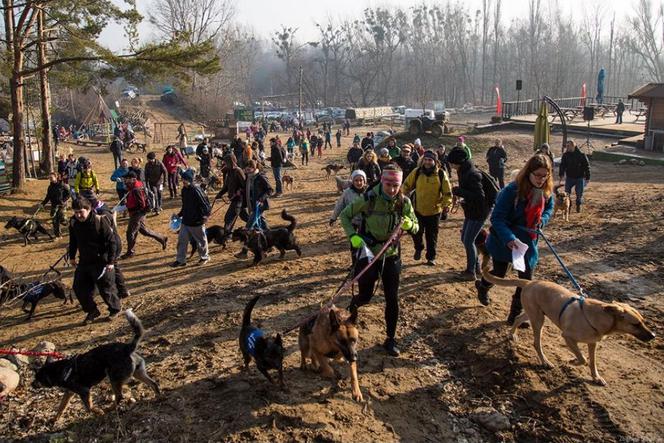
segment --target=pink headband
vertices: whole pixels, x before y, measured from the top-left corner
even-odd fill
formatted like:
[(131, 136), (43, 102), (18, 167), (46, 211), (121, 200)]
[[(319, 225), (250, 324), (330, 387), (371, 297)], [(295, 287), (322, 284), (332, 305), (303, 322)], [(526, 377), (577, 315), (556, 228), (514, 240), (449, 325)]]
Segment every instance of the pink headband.
[(402, 182), (403, 172), (399, 170), (393, 170), (387, 169), (382, 172), (381, 181), (383, 183), (387, 183), (396, 184), (400, 185)]

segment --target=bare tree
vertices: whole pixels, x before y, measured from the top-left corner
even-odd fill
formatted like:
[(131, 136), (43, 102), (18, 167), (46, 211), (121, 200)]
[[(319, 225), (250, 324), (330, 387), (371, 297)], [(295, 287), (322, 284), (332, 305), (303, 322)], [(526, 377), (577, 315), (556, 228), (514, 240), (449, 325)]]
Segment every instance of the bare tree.
[(635, 12), (636, 15), (631, 18), (629, 22), (633, 30), (630, 34), (628, 41), (630, 49), (639, 56), (650, 77), (655, 81), (660, 82), (664, 81), (664, 60), (662, 56), (663, 45), (662, 32), (664, 21), (664, 5), (660, 4), (654, 12), (651, 0), (639, 0)]
[(149, 20), (163, 37), (168, 38), (184, 35), (190, 44), (198, 44), (209, 39), (216, 39), (223, 29), (227, 28), (235, 17), (236, 9), (234, 0), (153, 0), (149, 14)]

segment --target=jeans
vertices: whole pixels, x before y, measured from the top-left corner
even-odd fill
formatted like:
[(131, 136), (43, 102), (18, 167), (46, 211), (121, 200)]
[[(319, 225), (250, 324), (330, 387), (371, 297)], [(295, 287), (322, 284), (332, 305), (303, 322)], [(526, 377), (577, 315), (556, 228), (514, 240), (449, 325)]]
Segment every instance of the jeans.
[(571, 190), (574, 186), (576, 197), (576, 204), (577, 206), (583, 203), (583, 193), (585, 184), (584, 182), (584, 178), (575, 178), (565, 177), (565, 190), (571, 197)]
[(228, 207), (227, 211), (224, 218), (224, 228), (226, 232), (231, 232), (238, 217), (246, 223), (248, 221), (249, 217), (247, 210), (240, 205), (236, 204), (235, 202), (231, 202)]
[(175, 171), (172, 173), (168, 173), (168, 181), (169, 193), (171, 198), (177, 197), (178, 183), (178, 173), (179, 172)]
[(272, 169), (276, 185), (276, 191), (277, 195), (282, 193), (282, 187), (281, 170), (281, 166), (276, 166), (278, 167), (272, 167)]
[(616, 119), (615, 123), (618, 124), (622, 124), (623, 122), (622, 113), (617, 113), (616, 115)]
[(116, 169), (119, 167), (122, 160), (123, 158), (121, 150), (120, 152), (116, 153), (114, 152), (112, 153), (114, 161), (114, 169)]
[(156, 184), (148, 184), (149, 187), (156, 199), (155, 205), (155, 211), (160, 211), (162, 208), (162, 192), (163, 186), (160, 182)]
[(461, 239), (466, 251), (467, 264), (466, 267), (466, 272), (475, 273), (479, 266), (477, 250), (475, 245), (475, 241), (484, 224), (484, 219), (477, 220), (469, 219), (465, 219), (463, 225), (461, 235)]

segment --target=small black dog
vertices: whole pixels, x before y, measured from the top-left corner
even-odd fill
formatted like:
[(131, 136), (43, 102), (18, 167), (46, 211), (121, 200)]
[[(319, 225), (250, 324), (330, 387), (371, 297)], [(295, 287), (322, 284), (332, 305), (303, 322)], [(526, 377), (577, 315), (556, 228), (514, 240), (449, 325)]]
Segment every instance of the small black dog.
[(284, 349), (281, 336), (278, 334), (273, 338), (266, 338), (262, 330), (257, 328), (251, 324), (251, 314), (254, 307), (260, 296), (260, 294), (248, 302), (244, 311), (242, 325), (239, 337), (239, 344), (243, 357), (245, 370), (248, 370), (248, 366), (252, 358), (255, 360), (258, 370), (267, 378), (270, 383), (275, 383), (267, 370), (273, 369), (278, 370), (280, 385), (285, 388), (283, 376), (283, 367)]
[(257, 265), (264, 257), (266, 252), (270, 250), (274, 247), (280, 251), (280, 258), (284, 257), (286, 250), (295, 250), (299, 257), (302, 253), (293, 232), (297, 223), (295, 218), (287, 213), (288, 212), (284, 209), (281, 214), (282, 219), (290, 222), (289, 226), (269, 229), (264, 231), (252, 230), (249, 231), (246, 243), (247, 248), (251, 250), (254, 255), (253, 265)]
[[(209, 245), (215, 243), (222, 246), (222, 250), (225, 249), (227, 240), (231, 237), (231, 233), (226, 233), (224, 227), (218, 225), (214, 225), (205, 228), (207, 240)], [(191, 248), (190, 259), (197, 251), (197, 243), (192, 239), (190, 242)]]
[(141, 322), (131, 310), (126, 310), (125, 315), (134, 333), (134, 339), (129, 343), (111, 343), (99, 346), (83, 354), (74, 356), (68, 359), (55, 361), (50, 360), (37, 371), (33, 384), (33, 388), (46, 387), (60, 387), (65, 389), (65, 393), (60, 404), (54, 422), (60, 418), (72, 397), (78, 393), (87, 411), (102, 415), (102, 410), (92, 405), (90, 389), (108, 376), (114, 395), (116, 406), (123, 399), (122, 388), (132, 377), (152, 388), (156, 394), (160, 394), (159, 385), (147, 374), (145, 360), (135, 352), (138, 345), (145, 332)]
[(24, 246), (31, 242), (29, 238), (31, 236), (38, 241), (38, 237), (37, 233), (41, 233), (47, 235), (52, 241), (53, 236), (46, 230), (40, 222), (36, 220), (17, 217), (12, 217), (5, 226), (5, 229), (13, 228), (23, 234), (24, 240)]
[[(48, 283), (40, 284), (36, 282), (26, 285), (18, 285), (19, 293), (25, 293), (22, 298), (23, 300), (22, 310), (29, 313), (27, 320), (30, 320), (33, 316), (39, 302), (47, 296), (52, 295), (59, 299), (64, 301), (65, 305), (67, 302), (67, 295), (69, 295), (69, 302), (73, 304), (73, 298), (71, 294), (67, 289), (62, 282), (57, 280)], [(31, 305), (30, 309), (27, 308)]]

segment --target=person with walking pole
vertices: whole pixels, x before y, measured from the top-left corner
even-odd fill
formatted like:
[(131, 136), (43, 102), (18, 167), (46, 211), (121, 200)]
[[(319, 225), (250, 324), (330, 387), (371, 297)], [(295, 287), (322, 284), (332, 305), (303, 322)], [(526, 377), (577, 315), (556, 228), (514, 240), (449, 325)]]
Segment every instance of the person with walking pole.
[[(405, 232), (413, 234), (417, 233), (419, 226), (410, 199), (401, 193), (401, 186), (403, 178), (402, 171), (395, 165), (388, 165), (382, 173), (381, 182), (365, 193), (364, 198), (356, 199), (341, 212), (340, 217), (342, 227), (352, 246), (360, 254), (354, 269), (358, 272), (367, 266), (373, 256), (381, 250), (387, 240), (391, 240), (392, 232), (399, 227)], [(389, 356), (400, 356), (396, 338), (396, 331), (399, 313), (398, 297), (401, 268), (401, 249), (398, 239), (385, 253), (382, 259), (372, 265), (358, 281), (358, 293), (351, 302), (351, 308), (366, 305), (373, 298), (375, 284), (379, 277), (382, 279), (385, 301), (386, 340), (383, 345)], [(361, 225), (358, 233), (354, 219), (357, 215), (361, 216)]]

